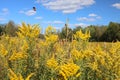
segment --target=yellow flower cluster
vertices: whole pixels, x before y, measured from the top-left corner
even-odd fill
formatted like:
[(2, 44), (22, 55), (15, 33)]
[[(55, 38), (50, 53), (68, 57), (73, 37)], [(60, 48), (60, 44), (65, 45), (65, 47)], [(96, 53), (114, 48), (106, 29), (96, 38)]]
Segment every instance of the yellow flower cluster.
[(1, 44), (0, 47), (0, 54), (4, 56), (5, 56), (9, 53), (8, 52), (5, 48), (4, 45)]
[(10, 56), (9, 60), (13, 61), (21, 59), (27, 58), (27, 54), (26, 53), (13, 51), (13, 54)]
[(74, 48), (71, 50), (71, 52), (73, 59), (79, 60), (77, 59), (82, 59), (83, 57), (82, 53)]
[(85, 34), (80, 30), (79, 31), (78, 30), (74, 36), (77, 40), (78, 39), (86, 40), (90, 38), (90, 31), (86, 31)]
[(81, 55), (85, 58), (88, 58), (93, 55), (93, 52), (89, 49), (85, 49), (87, 50), (83, 50), (81, 51), (83, 55)]
[(45, 31), (45, 36), (46, 42), (44, 42), (48, 44), (48, 45), (52, 43), (56, 43), (54, 42), (58, 41), (58, 35), (54, 34), (56, 33), (56, 31), (52, 26), (48, 26)]
[(22, 38), (26, 37), (33, 38), (38, 37), (40, 33), (40, 29), (39, 29), (38, 25), (36, 25), (32, 26), (28, 24), (27, 26), (25, 23), (22, 23), (22, 26), (19, 27), (19, 31), (17, 33), (18, 37)]
[(24, 53), (25, 52), (29, 49), (29, 46), (26, 40), (23, 40), (23, 46), (22, 44), (21, 49)]
[(45, 31), (45, 33), (47, 36), (52, 34), (55, 33), (56, 33), (56, 29), (51, 26), (48, 26)]
[(89, 63), (88, 66), (94, 71), (98, 71), (98, 63), (96, 62), (92, 62), (94, 63)]
[(54, 57), (50, 58), (52, 59), (47, 60), (47, 67), (51, 69), (56, 69), (58, 65), (58, 64)]
[(63, 50), (60, 44), (56, 43), (55, 45), (54, 43), (54, 51), (57, 53), (63, 53)]
[(110, 49), (110, 53), (114, 54), (118, 52), (120, 52), (120, 42), (116, 42)]
[(30, 80), (30, 78), (35, 74), (33, 73), (29, 74), (26, 79), (23, 78), (21, 74), (18, 75), (13, 72), (12, 69), (8, 69), (9, 73), (8, 75), (9, 75), (10, 80), (26, 80)]
[(64, 80), (68, 80), (69, 77), (74, 76), (78, 77), (79, 76), (79, 72), (77, 75), (78, 70), (80, 70), (80, 67), (77, 65), (73, 63), (66, 63), (68, 64), (61, 65), (59, 71), (59, 73), (62, 77), (63, 75)]
[(48, 36), (45, 36), (46, 42), (51, 43), (53, 43), (57, 41), (58, 39), (58, 35), (52, 34)]

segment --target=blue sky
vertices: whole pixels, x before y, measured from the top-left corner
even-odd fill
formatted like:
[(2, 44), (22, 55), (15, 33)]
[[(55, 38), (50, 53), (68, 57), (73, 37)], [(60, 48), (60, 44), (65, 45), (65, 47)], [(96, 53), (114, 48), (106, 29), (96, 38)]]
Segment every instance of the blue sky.
[[(10, 20), (12, 20), (17, 24), (21, 24), (19, 23), (24, 22), (32, 24), (40, 24), (41, 27), (44, 28), (50, 25), (58, 29), (61, 29), (64, 25), (66, 21), (67, 17), (69, 20), (69, 26), (72, 28), (76, 27), (78, 25), (82, 25), (80, 26), (84, 27), (88, 25), (106, 25), (111, 21), (116, 22), (120, 22), (120, 0), (0, 0), (1, 1), (0, 8), (0, 24), (5, 23), (6, 23)], [(36, 7), (36, 11), (33, 11), (32, 7)]]

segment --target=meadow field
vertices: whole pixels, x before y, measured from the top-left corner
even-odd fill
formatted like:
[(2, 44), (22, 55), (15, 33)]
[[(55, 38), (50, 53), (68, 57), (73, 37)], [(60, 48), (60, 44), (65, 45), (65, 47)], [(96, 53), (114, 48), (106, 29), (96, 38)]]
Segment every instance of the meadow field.
[(51, 27), (47, 27), (45, 34), (45, 39), (43, 40), (38, 38), (38, 36), (40, 32), (40, 28), (36, 25), (33, 26), (22, 23), (22, 24), (17, 32), (16, 31), (17, 35), (16, 37), (11, 37), (7, 35), (4, 35), (0, 36), (0, 80), (120, 80), (120, 42), (109, 43), (105, 42), (89, 42), (90, 34), (89, 30), (84, 33), (81, 30), (76, 32), (73, 36), (74, 38), (71, 42), (59, 40), (59, 36), (51, 32), (55, 30)]

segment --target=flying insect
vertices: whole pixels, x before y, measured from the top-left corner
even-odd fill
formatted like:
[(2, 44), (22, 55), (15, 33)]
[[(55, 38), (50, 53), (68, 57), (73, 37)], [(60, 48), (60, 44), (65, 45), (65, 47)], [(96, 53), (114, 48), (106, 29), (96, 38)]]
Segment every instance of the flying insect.
[(33, 10), (36, 11), (36, 7), (33, 7)]

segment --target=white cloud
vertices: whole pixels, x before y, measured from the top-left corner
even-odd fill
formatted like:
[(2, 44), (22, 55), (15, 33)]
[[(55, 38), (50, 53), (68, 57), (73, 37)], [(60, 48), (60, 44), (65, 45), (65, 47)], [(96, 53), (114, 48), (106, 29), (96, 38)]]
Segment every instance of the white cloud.
[(56, 20), (54, 21), (45, 21), (42, 23), (49, 24), (64, 24), (64, 22), (62, 21)]
[(52, 0), (37, 0), (33, 3), (39, 3), (37, 4), (42, 3), (43, 3), (51, 1), (54, 1)]
[(75, 10), (69, 9), (71, 10), (63, 10), (62, 13), (68, 14), (69, 13), (73, 13), (77, 11)]
[(87, 16), (89, 17), (80, 17), (76, 19), (79, 21), (86, 21), (90, 22), (95, 21), (102, 18), (100, 17), (102, 16), (98, 16), (97, 14), (92, 13)]
[(36, 14), (36, 11), (32, 10), (28, 10), (27, 12), (24, 13), (28, 16), (31, 16)]
[(62, 28), (60, 27), (53, 27), (57, 30), (60, 30)]
[(40, 0), (36, 0), (35, 3), (40, 3), (42, 1)]
[(96, 16), (96, 19), (101, 19), (101, 16)]
[(38, 20), (42, 19), (42, 17), (38, 16), (34, 18)]
[(4, 21), (5, 19), (4, 18), (0, 18), (0, 21)]
[(63, 24), (65, 22), (59, 21), (53, 21), (53, 24)]
[(24, 14), (28, 16), (32, 16), (36, 14), (36, 11), (32, 10), (26, 10), (28, 11), (20, 10), (19, 13)]
[(92, 22), (90, 21), (95, 21), (95, 18), (91, 18), (85, 17), (81, 17), (76, 19), (79, 21), (87, 21)]
[(88, 16), (92, 17), (96, 17), (97, 15), (93, 13), (89, 14)]
[(0, 15), (7, 15), (9, 12), (8, 8), (3, 8), (0, 13)]
[(2, 10), (3, 12), (7, 12), (10, 11), (6, 8), (3, 8)]
[[(86, 7), (94, 4), (96, 2), (93, 0), (41, 0), (42, 5), (51, 10), (56, 11), (61, 11), (63, 13), (73, 13), (77, 11), (78, 10), (82, 9)], [(38, 1), (40, 0), (36, 0), (36, 3), (40, 2)]]
[(47, 24), (51, 24), (53, 22), (49, 21), (43, 21), (43, 23)]
[(19, 13), (25, 13), (25, 11), (21, 10), (20, 9)]
[(120, 3), (116, 3), (112, 5), (114, 7), (118, 9), (120, 9)]
[(88, 24), (82, 23), (78, 23), (74, 25), (76, 27), (81, 26), (82, 27), (86, 27), (90, 25)]

